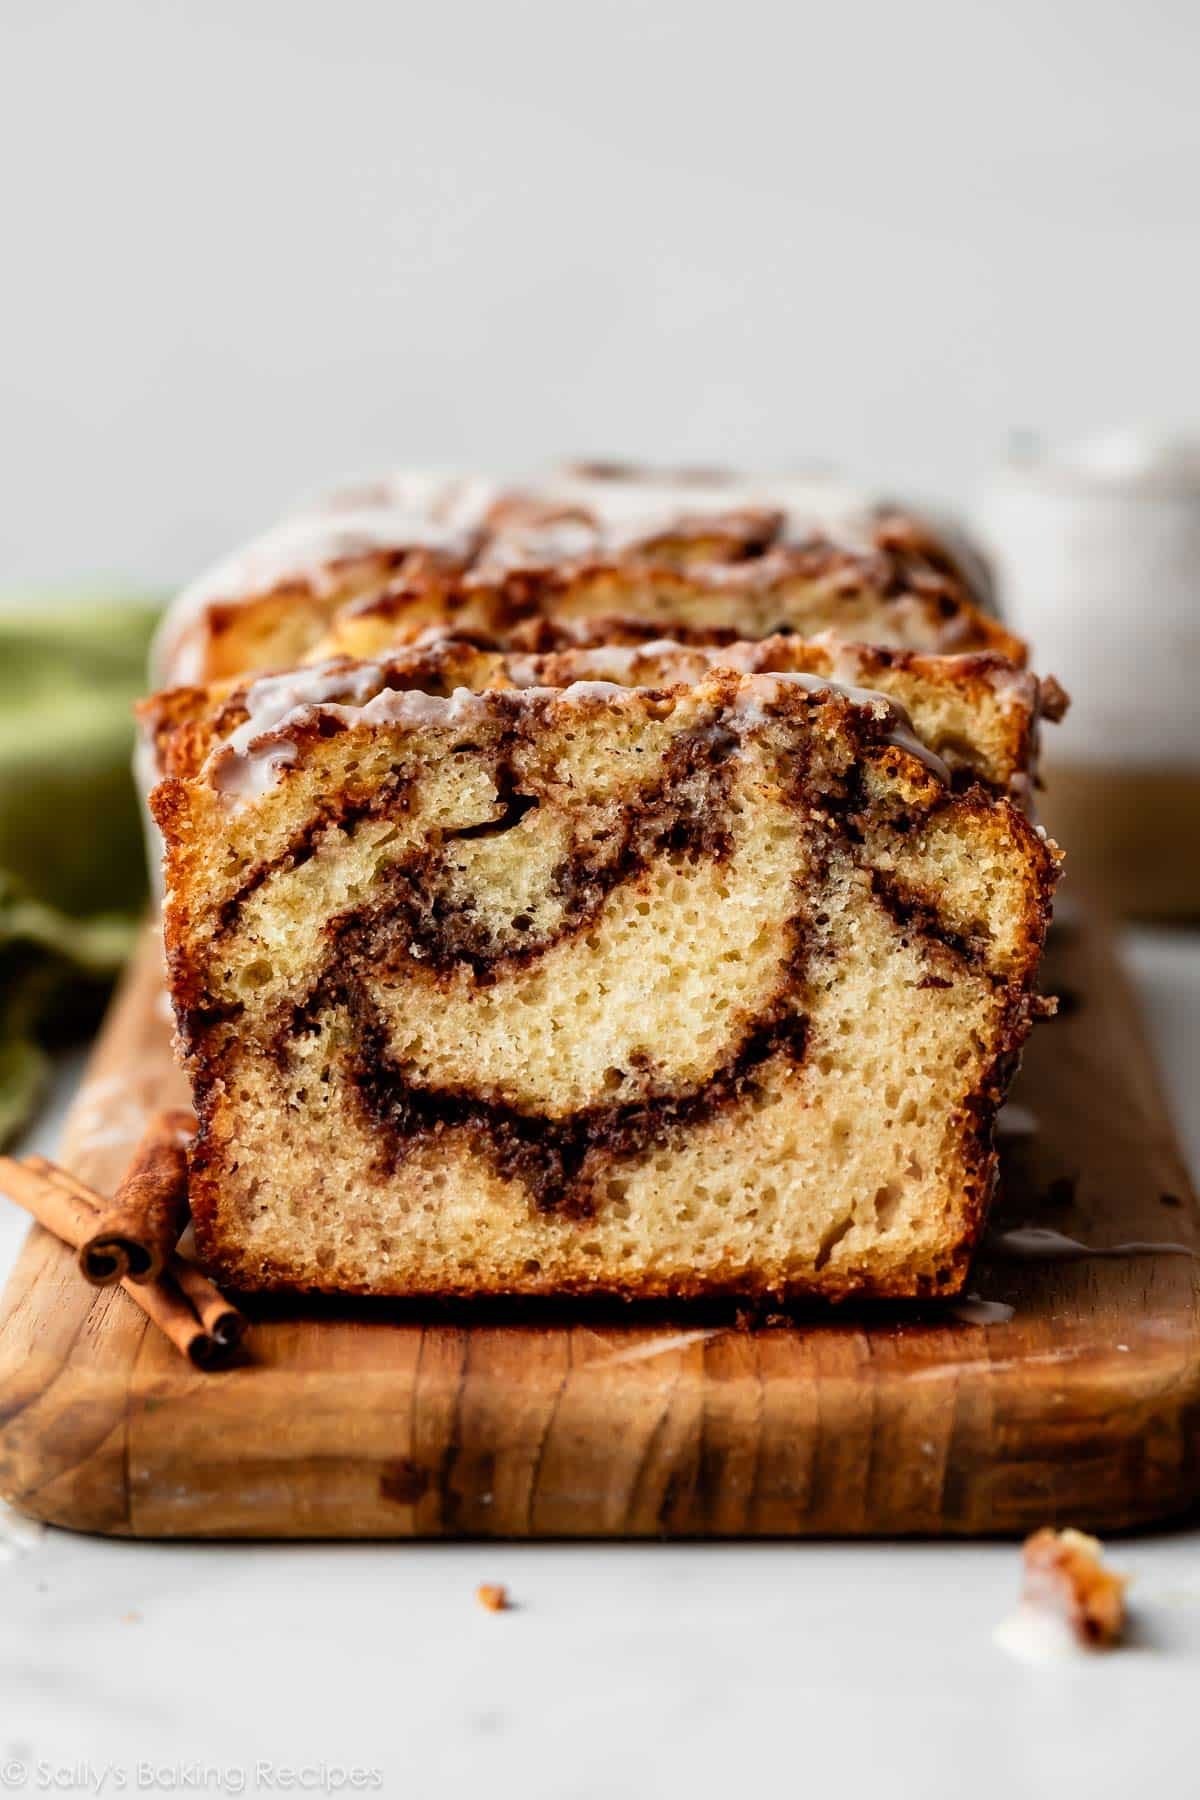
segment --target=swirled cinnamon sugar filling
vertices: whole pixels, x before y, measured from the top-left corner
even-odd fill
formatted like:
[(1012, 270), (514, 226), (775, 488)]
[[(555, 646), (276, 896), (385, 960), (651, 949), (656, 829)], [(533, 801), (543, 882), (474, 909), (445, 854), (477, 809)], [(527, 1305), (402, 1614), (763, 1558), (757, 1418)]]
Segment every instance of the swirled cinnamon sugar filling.
[[(168, 772), (152, 802), (168, 846), (166, 929), (171, 988), (201, 1126), (191, 1182), (198, 1248), (215, 1271), (237, 1286), (395, 1294), (918, 1295), (956, 1292), (981, 1228), (995, 1172), (993, 1118), (1038, 1005), (1034, 984), (1059, 858), (1010, 795), (1036, 714), (1036, 694), (985, 662), (951, 672), (878, 659), (879, 691), (819, 665), (832, 651), (739, 646), (718, 656), (660, 644), (516, 656), (446, 642), (371, 663), (348, 660), (159, 701), (155, 719)], [(978, 683), (995, 698), (993, 729), (971, 725)]]

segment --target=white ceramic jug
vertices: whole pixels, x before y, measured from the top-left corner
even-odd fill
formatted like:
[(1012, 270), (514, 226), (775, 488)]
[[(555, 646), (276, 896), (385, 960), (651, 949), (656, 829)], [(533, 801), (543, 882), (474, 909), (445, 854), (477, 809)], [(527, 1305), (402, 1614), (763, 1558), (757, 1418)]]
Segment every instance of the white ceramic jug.
[(992, 561), (1006, 618), (1031, 644), (1034, 668), (1057, 675), (1073, 697), (1067, 720), (1046, 733), (1044, 818), (1068, 854), (1068, 869), (1126, 912), (1163, 915), (1200, 914), (1200, 473), (1200, 440), (1185, 441), (1123, 430), (1057, 453), (1015, 458), (989, 481), (973, 512), (974, 528)]

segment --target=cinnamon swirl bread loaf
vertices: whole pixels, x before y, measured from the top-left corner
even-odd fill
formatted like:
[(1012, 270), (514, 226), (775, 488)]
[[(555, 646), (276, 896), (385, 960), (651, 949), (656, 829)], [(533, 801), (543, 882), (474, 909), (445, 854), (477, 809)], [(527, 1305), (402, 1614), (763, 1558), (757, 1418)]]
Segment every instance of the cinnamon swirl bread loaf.
[(483, 632), (504, 642), (522, 625), (548, 617), (586, 621), (621, 615), (652, 622), (666, 635), (721, 632), (752, 639), (783, 629), (809, 635), (832, 628), (844, 637), (927, 651), (996, 650), (1020, 662), (1025, 647), (982, 610), (962, 552), (925, 524), (827, 481), (665, 477), (640, 470), (592, 471), (505, 488), (480, 478), (435, 478), (403, 473), (340, 495), (287, 521), (187, 589), (170, 611), (158, 644), (157, 671), (163, 683), (197, 682), (295, 664), (328, 637), (328, 652), (371, 656), (432, 626)]
[[(237, 1286), (397, 1294), (916, 1295), (954, 1292), (961, 1284), (993, 1183), (992, 1121), (1038, 1003), (1034, 986), (1058, 856), (1007, 796), (1019, 753), (943, 730), (945, 758), (931, 747), (956, 672), (880, 656), (871, 676), (913, 700), (914, 725), (892, 697), (836, 686), (823, 668), (755, 669), (758, 651), (704, 655), (674, 647), (510, 657), (445, 643), (376, 664), (347, 661), (163, 700), (155, 717), (168, 772), (152, 802), (168, 846), (165, 924), (171, 987), (200, 1123), (191, 1187), (198, 1247), (214, 1270)], [(957, 676), (1013, 704), (975, 665)]]

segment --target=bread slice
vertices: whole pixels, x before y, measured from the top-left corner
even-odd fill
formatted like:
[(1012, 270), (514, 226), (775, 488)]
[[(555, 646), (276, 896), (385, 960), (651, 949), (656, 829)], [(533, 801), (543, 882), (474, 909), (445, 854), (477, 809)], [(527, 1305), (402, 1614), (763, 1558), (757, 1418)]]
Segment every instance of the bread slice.
[[(1061, 718), (1068, 700), (1054, 679), (1042, 680), (992, 652), (942, 656), (842, 642), (833, 633), (811, 641), (783, 635), (752, 642), (688, 643), (652, 638), (653, 627), (624, 618), (600, 622), (601, 641), (593, 642), (591, 628), (541, 621), (532, 632), (516, 634), (536, 649), (501, 652), (489, 641), (432, 631), (411, 644), (391, 648), (371, 665), (381, 684), (449, 694), (457, 688), (564, 687), (581, 680), (606, 680), (625, 686), (668, 686), (692, 683), (720, 666), (744, 673), (804, 673), (887, 696), (909, 714), (920, 740), (948, 764), (957, 788), (977, 779), (1027, 807), (1037, 780), (1041, 721)], [(336, 689), (355, 659), (340, 656), (252, 684), (242, 680), (164, 690), (139, 708), (146, 748), (147, 794), (165, 765), (165, 747), (172, 743), (175, 769), (197, 768), (219, 738), (239, 727), (265, 694), (319, 693), (327, 680)]]
[(159, 640), (155, 666), (163, 685), (201, 682), (295, 664), (326, 639), (323, 654), (371, 656), (434, 625), (487, 633), (503, 641), (524, 622), (550, 617), (586, 620), (617, 613), (653, 622), (666, 633), (726, 630), (747, 639), (786, 629), (808, 636), (832, 628), (845, 637), (929, 651), (995, 650), (1021, 662), (1025, 647), (984, 611), (979, 577), (968, 573), (963, 552), (921, 521), (824, 482), (665, 479), (635, 471), (552, 477), (506, 490), (481, 478), (440, 479), (405, 473), (345, 494), (284, 523), (186, 589), (170, 610)]
[(390, 668), (349, 662), (211, 695), (163, 730), (169, 772), (152, 799), (168, 847), (165, 928), (171, 988), (201, 1128), (191, 1178), (197, 1246), (214, 1272), (236, 1286), (390, 1294), (909, 1295), (952, 1293), (961, 1286), (994, 1180), (993, 1119), (1038, 1004), (1034, 983), (1059, 859), (1016, 805), (978, 783), (963, 788), (887, 697), (841, 691), (820, 674), (747, 672), (714, 663), (671, 685), (626, 685), (593, 676), (553, 687), (545, 669), (454, 645)]

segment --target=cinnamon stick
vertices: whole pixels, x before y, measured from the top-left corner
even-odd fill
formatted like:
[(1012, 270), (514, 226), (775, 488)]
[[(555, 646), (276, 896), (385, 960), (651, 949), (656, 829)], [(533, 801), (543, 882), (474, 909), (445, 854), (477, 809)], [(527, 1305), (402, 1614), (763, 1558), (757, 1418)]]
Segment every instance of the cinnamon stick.
[(244, 1337), (247, 1324), (245, 1316), (222, 1295), (199, 1267), (177, 1255), (171, 1258), (169, 1267), (170, 1275), (191, 1304), (208, 1335), (222, 1353), (231, 1353), (239, 1347)]
[[(219, 1290), (197, 1265), (176, 1252), (170, 1257), (166, 1272), (191, 1303), (201, 1323), (221, 1351), (232, 1352), (241, 1344), (247, 1325), (245, 1317)], [(25, 1160), (25, 1167), (33, 1169), (77, 1202), (93, 1209), (97, 1201), (89, 1189), (68, 1171), (40, 1157), (32, 1156)]]
[[(186, 1144), (195, 1126), (190, 1113), (167, 1110), (154, 1116), (148, 1123), (130, 1165), (110, 1203), (103, 1207), (92, 1229), (79, 1247), (79, 1261), (84, 1277), (99, 1287), (127, 1279), (143, 1284), (158, 1279), (169, 1262), (188, 1217)], [(40, 1158), (37, 1167), (46, 1173)]]
[[(165, 1271), (191, 1303), (200, 1322), (222, 1352), (233, 1352), (241, 1343), (248, 1325), (245, 1317), (217, 1288), (196, 1264), (177, 1252), (171, 1255)], [(94, 1207), (95, 1199), (90, 1190), (67, 1171), (41, 1157), (25, 1158), (25, 1166), (34, 1170), (79, 1202)]]
[[(155, 1281), (136, 1283), (125, 1277), (120, 1284), (140, 1308), (196, 1368), (207, 1371), (222, 1366), (241, 1338), (245, 1322), (197, 1269), (186, 1278), (198, 1293), (203, 1283), (205, 1306), (212, 1321), (232, 1312), (239, 1323), (231, 1328), (226, 1322), (220, 1335), (205, 1323), (173, 1269)], [(72, 1176), (39, 1158), (37, 1168), (0, 1156), (0, 1187), (58, 1239), (77, 1249), (94, 1228), (97, 1215), (96, 1197)]]
[(0, 1156), (0, 1184), (8, 1195), (62, 1242), (76, 1247), (94, 1225), (95, 1209), (80, 1195), (56, 1186), (43, 1172), (6, 1157)]

